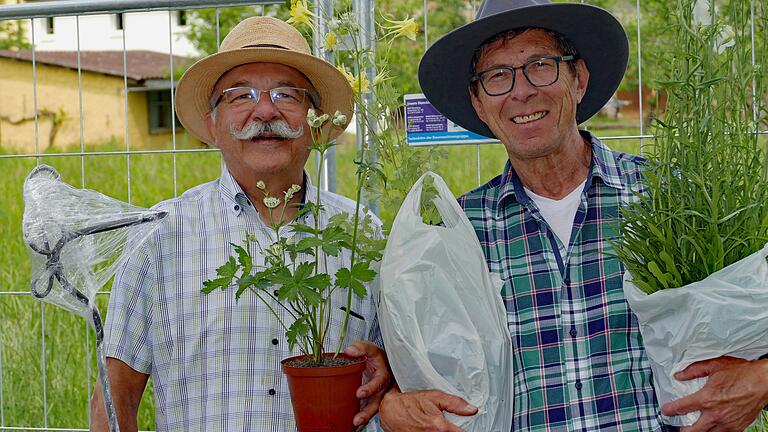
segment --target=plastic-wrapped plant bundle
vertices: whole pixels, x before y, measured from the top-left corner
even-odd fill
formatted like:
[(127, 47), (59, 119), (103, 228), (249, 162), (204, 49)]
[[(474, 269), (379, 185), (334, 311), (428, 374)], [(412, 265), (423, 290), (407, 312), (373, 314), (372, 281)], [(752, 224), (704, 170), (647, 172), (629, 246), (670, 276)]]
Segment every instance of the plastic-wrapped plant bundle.
[[(638, 319), (646, 354), (650, 360), (657, 399), (661, 405), (694, 393), (705, 385), (706, 378), (679, 382), (673, 376), (693, 363), (726, 355), (751, 360), (768, 352), (768, 323), (768, 246), (768, 154), (758, 132), (766, 127), (766, 107), (762, 97), (766, 90), (765, 50), (753, 51), (754, 37), (762, 38), (756, 46), (766, 46), (768, 31), (753, 32), (748, 2), (716, 2), (709, 0), (678, 0), (669, 3), (669, 44), (658, 53), (665, 59), (665, 80), (659, 82), (668, 97), (665, 111), (655, 125), (655, 138), (644, 177), (645, 192), (622, 210), (621, 234), (612, 245), (625, 267), (624, 290), (628, 303)], [(700, 413), (695, 412), (663, 419), (668, 425), (687, 426), (697, 422)], [(758, 20), (753, 24), (763, 29), (765, 24)]]
[(104, 335), (101, 316), (95, 303), (96, 294), (114, 274), (121, 260), (122, 253), (128, 243), (139, 244), (149, 235), (166, 213), (137, 207), (114, 199), (94, 191), (77, 189), (61, 181), (59, 173), (51, 166), (41, 165), (32, 170), (25, 181), (23, 194), (25, 206), (22, 223), (24, 239), (29, 251), (32, 264), (31, 289), (34, 296), (41, 301), (53, 304), (80, 315), (90, 323), (96, 332), (99, 374), (111, 431), (119, 431), (109, 388), (102, 345)]

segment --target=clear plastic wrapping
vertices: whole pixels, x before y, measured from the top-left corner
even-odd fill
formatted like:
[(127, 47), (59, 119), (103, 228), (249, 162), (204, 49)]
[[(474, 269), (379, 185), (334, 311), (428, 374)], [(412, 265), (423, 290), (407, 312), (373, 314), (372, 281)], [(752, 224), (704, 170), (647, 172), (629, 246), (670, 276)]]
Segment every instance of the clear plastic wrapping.
[(61, 181), (60, 175), (51, 166), (39, 165), (29, 174), (24, 185), (23, 233), (32, 264), (32, 293), (43, 301), (54, 304), (91, 320), (90, 306), (96, 294), (114, 274), (127, 241), (140, 242), (147, 237), (166, 213), (133, 206), (91, 190), (77, 189)]
[(140, 244), (157, 226), (166, 213), (133, 206), (91, 190), (77, 189), (61, 181), (59, 173), (51, 166), (41, 165), (31, 171), (25, 182), (23, 195), (25, 207), (22, 224), (23, 236), (29, 252), (32, 265), (31, 286), (32, 294), (41, 301), (53, 304), (80, 315), (90, 323), (96, 332), (97, 359), (110, 431), (118, 432), (119, 428), (106, 372), (106, 361), (102, 348), (104, 334), (101, 316), (94, 302), (95, 295), (115, 273), (127, 244)]

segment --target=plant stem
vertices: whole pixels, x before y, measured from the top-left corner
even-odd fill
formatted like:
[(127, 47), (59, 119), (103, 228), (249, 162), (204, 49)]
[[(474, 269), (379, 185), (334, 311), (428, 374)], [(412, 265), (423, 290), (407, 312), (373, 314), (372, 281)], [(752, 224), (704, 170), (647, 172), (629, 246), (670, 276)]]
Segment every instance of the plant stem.
[[(350, 259), (350, 272), (354, 267), (358, 246), (357, 242), (360, 208), (360, 202), (362, 195), (362, 190), (367, 173), (367, 168), (361, 168), (357, 174), (357, 186), (355, 204), (355, 209), (353, 217), (353, 232)], [(334, 353), (334, 358), (336, 358), (340, 352), (345, 338), (348, 324), (350, 318), (353, 290), (351, 286), (347, 288), (347, 300), (345, 313), (338, 344)], [(364, 127), (363, 130), (357, 132), (362, 134), (362, 143), (360, 154), (360, 160), (363, 165), (365, 163), (366, 137), (366, 130)]]

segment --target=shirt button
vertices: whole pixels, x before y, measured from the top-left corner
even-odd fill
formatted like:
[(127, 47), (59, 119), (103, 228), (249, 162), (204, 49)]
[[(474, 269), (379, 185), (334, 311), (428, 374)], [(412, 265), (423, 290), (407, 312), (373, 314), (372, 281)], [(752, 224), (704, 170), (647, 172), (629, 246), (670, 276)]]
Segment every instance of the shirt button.
[(565, 278), (563, 281), (564, 285), (570, 285), (571, 281), (570, 282), (570, 278)]
[(278, 290), (274, 290), (273, 293), (275, 297), (278, 297)]
[(279, 342), (278, 339), (274, 338), (276, 339), (272, 339), (271, 343), (274, 345), (278, 345)]
[(236, 211), (239, 211), (240, 210), (240, 206), (236, 204), (234, 207), (235, 212)]
[(577, 390), (581, 390), (583, 386), (580, 380), (577, 380), (575, 383), (575, 387)]
[(572, 328), (569, 333), (571, 337), (576, 337), (578, 334), (577, 330), (574, 328)]
[(272, 396), (274, 396), (276, 393), (277, 392), (273, 389), (269, 389), (268, 394)]

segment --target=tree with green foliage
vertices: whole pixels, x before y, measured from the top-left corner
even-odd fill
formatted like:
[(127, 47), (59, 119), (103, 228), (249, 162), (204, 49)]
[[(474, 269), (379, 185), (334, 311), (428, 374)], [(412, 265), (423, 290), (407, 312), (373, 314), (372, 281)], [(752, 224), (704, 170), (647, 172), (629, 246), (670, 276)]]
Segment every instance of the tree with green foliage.
[(0, 49), (6, 50), (9, 49), (17, 50), (30, 48), (30, 45), (26, 39), (25, 30), (21, 21), (0, 21)]

